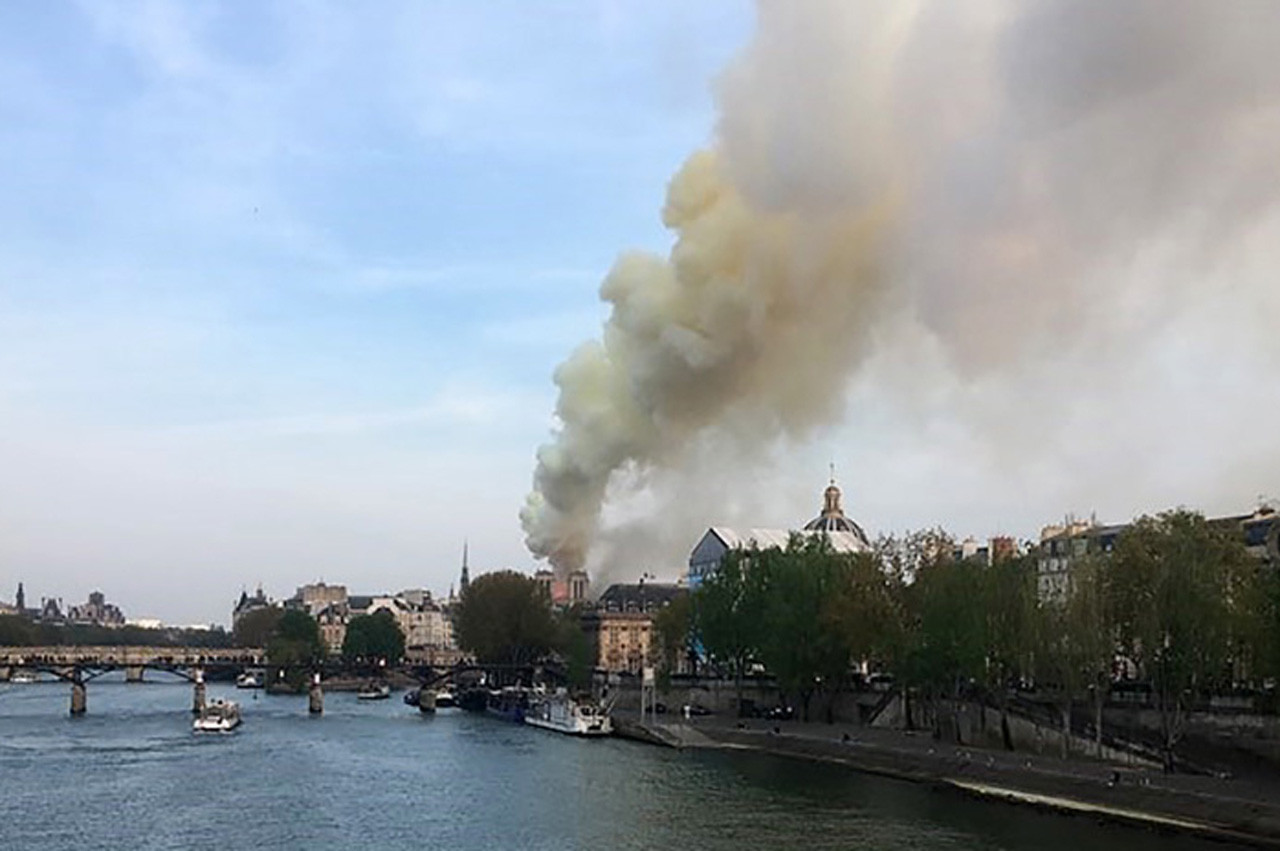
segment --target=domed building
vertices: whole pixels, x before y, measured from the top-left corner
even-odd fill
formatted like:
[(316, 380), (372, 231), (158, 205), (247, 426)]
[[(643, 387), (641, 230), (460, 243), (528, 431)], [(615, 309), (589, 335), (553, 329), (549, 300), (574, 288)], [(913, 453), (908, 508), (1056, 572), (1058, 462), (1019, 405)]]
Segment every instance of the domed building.
[(841, 553), (857, 553), (870, 551), (871, 547), (867, 534), (855, 521), (845, 515), (841, 505), (842, 492), (835, 483), (834, 474), (823, 494), (823, 507), (820, 515), (804, 525), (802, 529), (767, 529), (755, 528), (740, 530), (723, 527), (712, 527), (707, 530), (692, 551), (688, 564), (687, 581), (690, 588), (698, 588), (703, 578), (715, 571), (726, 553), (733, 549), (770, 548), (787, 549), (793, 534), (803, 536), (824, 535), (834, 551)]
[(824, 504), (819, 516), (805, 524), (803, 530), (808, 531), (843, 532), (853, 534), (865, 545), (869, 547), (870, 543), (863, 529), (854, 521), (844, 514), (841, 504), (842, 493), (833, 477), (824, 492)]

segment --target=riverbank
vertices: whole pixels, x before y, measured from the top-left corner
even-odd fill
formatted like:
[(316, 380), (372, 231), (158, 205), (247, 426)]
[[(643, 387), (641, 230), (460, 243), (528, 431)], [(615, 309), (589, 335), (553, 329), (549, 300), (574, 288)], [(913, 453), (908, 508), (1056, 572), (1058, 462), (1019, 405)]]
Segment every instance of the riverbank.
[(910, 734), (901, 731), (794, 722), (741, 722), (714, 717), (658, 723), (658, 741), (678, 746), (747, 749), (783, 756), (835, 763), (865, 772), (955, 789), (967, 795), (1037, 807), (1167, 831), (1176, 831), (1256, 846), (1280, 848), (1280, 778), (1273, 784), (1125, 769), (1094, 761), (1065, 761), (1046, 757), (954, 746), (936, 741), (927, 734)]

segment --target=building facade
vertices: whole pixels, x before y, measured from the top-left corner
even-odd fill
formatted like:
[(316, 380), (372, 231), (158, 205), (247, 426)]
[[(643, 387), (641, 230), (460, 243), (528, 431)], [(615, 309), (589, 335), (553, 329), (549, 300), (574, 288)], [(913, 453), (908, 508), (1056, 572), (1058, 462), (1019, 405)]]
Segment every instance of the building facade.
[(87, 601), (83, 604), (73, 605), (68, 608), (66, 618), (68, 622), (75, 624), (114, 627), (121, 627), (125, 625), (126, 619), (120, 608), (114, 604), (107, 602), (103, 593), (98, 590), (90, 593)]
[(329, 654), (340, 655), (345, 641), (348, 618), (346, 606), (333, 604), (315, 613), (315, 617), (321, 637)]
[(645, 668), (656, 666), (658, 650), (653, 632), (654, 616), (678, 597), (688, 592), (682, 585), (646, 582), (632, 584), (616, 584), (609, 587), (589, 610), (582, 614), (581, 624), (591, 646), (596, 669), (612, 673), (641, 674)]
[(331, 606), (341, 607), (346, 605), (348, 598), (347, 588), (342, 585), (329, 585), (321, 581), (316, 583), (301, 586), (297, 588), (294, 596), (288, 604), (302, 609), (314, 617), (321, 611)]
[(544, 592), (555, 607), (566, 608), (587, 603), (590, 586), (587, 573), (581, 570), (573, 571), (562, 577), (549, 569), (541, 569), (535, 572), (533, 579)]
[(254, 611), (271, 607), (275, 604), (265, 595), (260, 584), (254, 595), (250, 596), (244, 590), (233, 608), (232, 615), (232, 629), (245, 616)]
[[(341, 616), (335, 611), (328, 616), (331, 621), (329, 628), (340, 650), (341, 641), (336, 639), (340, 631), (345, 639), (345, 626), (351, 617), (362, 615), (374, 615), (384, 610), (394, 618), (405, 638), (406, 649), (422, 650), (427, 649), (447, 650), (455, 648), (452, 623), (443, 607), (436, 603), (429, 592), (419, 589), (412, 589), (389, 595), (353, 596), (348, 598), (345, 611)], [(341, 628), (337, 621), (341, 617)]]
[[(1047, 526), (1042, 529), (1037, 555), (1037, 593), (1042, 601), (1062, 602), (1072, 592), (1072, 566), (1085, 556), (1110, 554), (1120, 536), (1130, 524), (1098, 524), (1095, 520), (1079, 521), (1069, 517), (1061, 524)], [(1209, 518), (1208, 522), (1238, 531), (1248, 552), (1262, 563), (1280, 569), (1280, 514), (1265, 504), (1250, 514)]]

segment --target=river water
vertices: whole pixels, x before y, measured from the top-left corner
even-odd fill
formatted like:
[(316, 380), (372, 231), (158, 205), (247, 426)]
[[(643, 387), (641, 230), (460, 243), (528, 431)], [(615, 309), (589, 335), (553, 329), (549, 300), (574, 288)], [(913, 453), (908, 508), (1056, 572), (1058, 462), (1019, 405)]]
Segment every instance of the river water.
[(674, 751), (618, 740), (582, 741), (451, 709), (425, 717), (399, 700), (359, 703), (352, 694), (326, 693), (324, 717), (308, 717), (304, 697), (274, 697), (213, 684), (208, 692), (241, 700), (245, 722), (233, 735), (194, 735), (191, 730), (191, 687), (184, 683), (127, 684), (98, 680), (88, 686), (88, 716), (68, 718), (69, 687), (60, 683), (0, 684), (0, 849), (348, 848), (541, 849), (1065, 849), (1220, 848), (1224, 847), (966, 798), (957, 794), (824, 765), (748, 753)]

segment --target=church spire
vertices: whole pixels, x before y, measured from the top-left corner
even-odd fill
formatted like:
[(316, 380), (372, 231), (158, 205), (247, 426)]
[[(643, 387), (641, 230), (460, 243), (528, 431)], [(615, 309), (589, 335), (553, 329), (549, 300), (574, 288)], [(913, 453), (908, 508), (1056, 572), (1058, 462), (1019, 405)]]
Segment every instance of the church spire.
[(18, 584), (15, 601), (15, 605), (20, 615), (25, 613), (25, 593), (23, 584), (20, 580)]
[(465, 594), (469, 586), (468, 541), (464, 538), (464, 544), (460, 582), (459, 594)]

